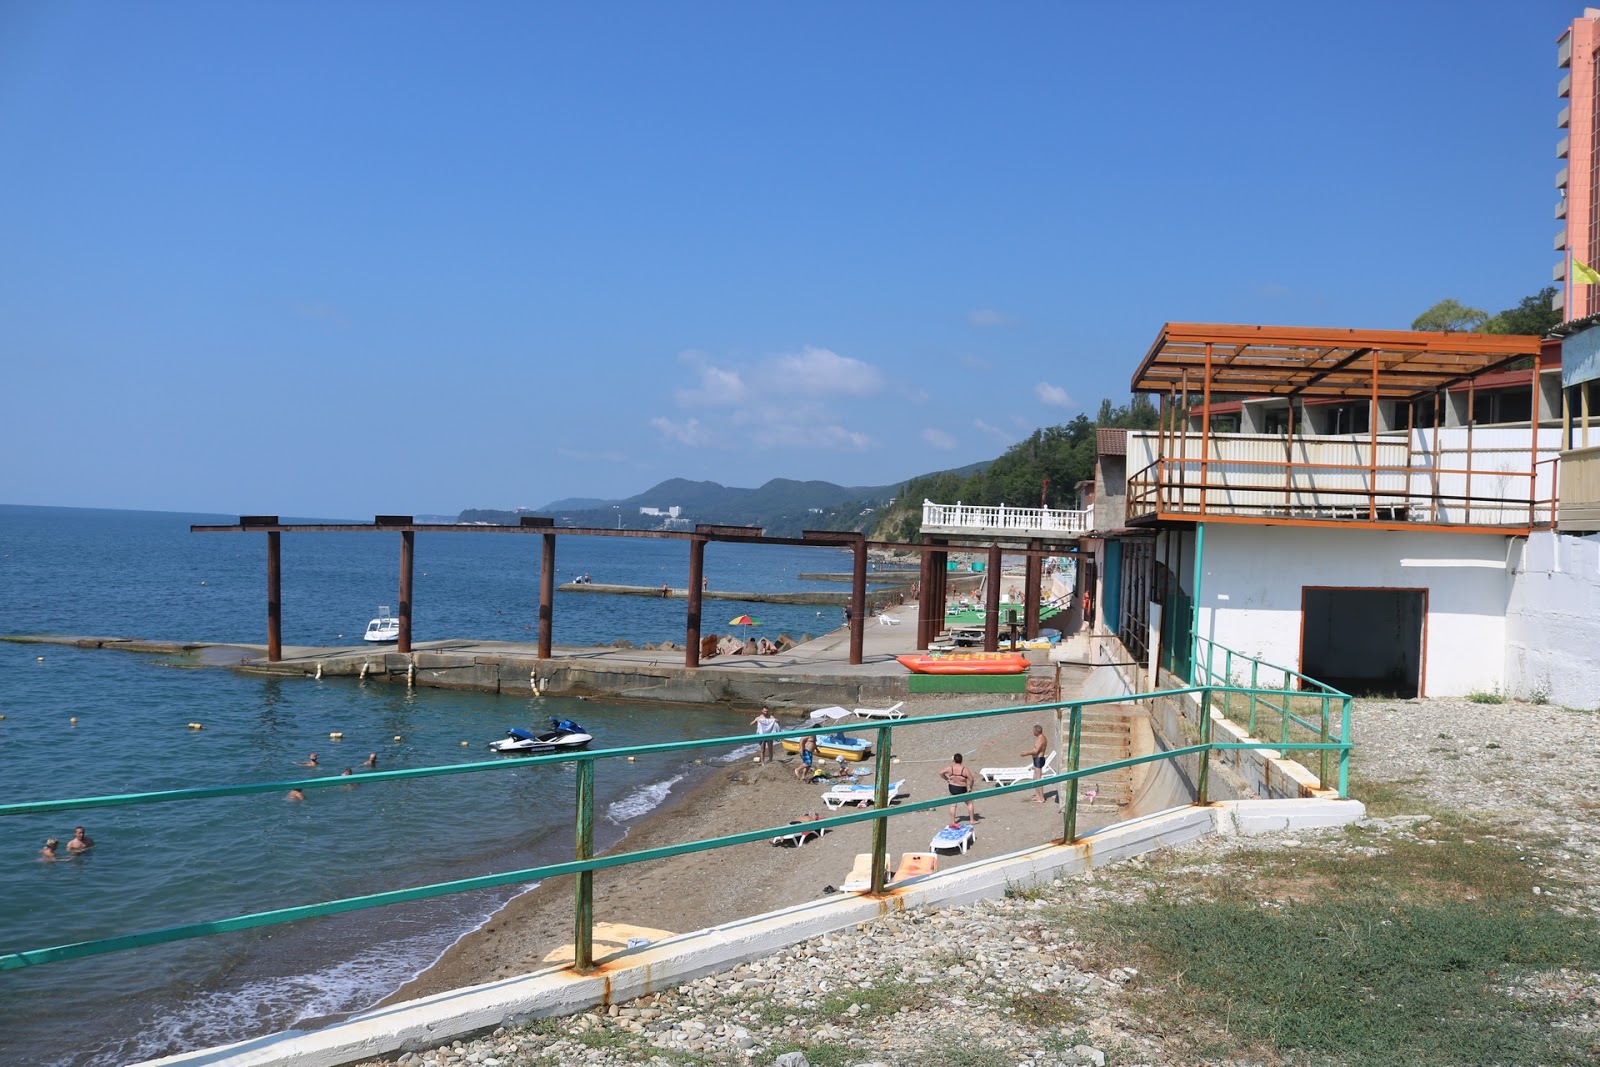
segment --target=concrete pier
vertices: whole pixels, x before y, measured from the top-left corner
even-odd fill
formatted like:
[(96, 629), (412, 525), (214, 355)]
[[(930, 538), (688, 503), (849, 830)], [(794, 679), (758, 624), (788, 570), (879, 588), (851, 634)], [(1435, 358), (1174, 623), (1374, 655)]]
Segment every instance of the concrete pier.
[[(882, 614), (897, 622), (881, 623), (869, 618), (862, 627), (862, 662), (851, 663), (849, 630), (841, 628), (772, 656), (711, 656), (692, 668), (683, 666), (683, 647), (555, 647), (548, 658), (540, 658), (535, 644), (457, 639), (418, 643), (409, 654), (387, 647), (323, 647), (283, 645), (277, 662), (268, 658), (266, 645), (150, 641), (115, 637), (12, 637), (3, 639), (188, 657), (199, 664), (270, 676), (362, 679), (366, 681), (520, 695), (579, 696), (677, 704), (725, 704), (807, 710), (825, 706), (886, 706), (907, 696), (909, 673), (894, 657), (916, 651), (916, 604), (886, 608)], [(1054, 672), (1048, 653), (1032, 652), (1033, 673)]]

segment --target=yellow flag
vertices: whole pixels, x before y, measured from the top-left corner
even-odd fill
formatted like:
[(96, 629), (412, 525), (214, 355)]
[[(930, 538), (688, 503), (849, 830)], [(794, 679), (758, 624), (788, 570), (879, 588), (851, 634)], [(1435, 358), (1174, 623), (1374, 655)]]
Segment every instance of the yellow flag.
[(1576, 282), (1587, 285), (1593, 285), (1600, 284), (1600, 272), (1582, 263), (1574, 257), (1572, 261), (1573, 277)]

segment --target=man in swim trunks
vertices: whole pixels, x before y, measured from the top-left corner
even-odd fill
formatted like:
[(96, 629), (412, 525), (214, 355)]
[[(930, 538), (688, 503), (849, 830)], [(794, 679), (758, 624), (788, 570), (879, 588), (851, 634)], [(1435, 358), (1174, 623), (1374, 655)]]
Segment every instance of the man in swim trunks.
[[(1033, 773), (1033, 779), (1040, 780), (1046, 760), (1045, 754), (1047, 743), (1042, 726), (1036, 724), (1032, 727), (1033, 739), (1032, 749), (1023, 752), (1022, 755), (1031, 757)], [(1044, 803), (1045, 799), (1042, 785), (1036, 789), (1035, 803)]]
[[(953, 797), (969, 796), (966, 802), (969, 823), (974, 822), (977, 817), (969, 794), (975, 783), (971, 771), (964, 766), (962, 753), (954, 753), (951, 764), (939, 772), (939, 776), (947, 783), (949, 793)], [(952, 804), (952, 817), (953, 823), (958, 817), (959, 800)]]
[[(779, 731), (780, 725), (767, 708), (763, 707), (760, 714), (752, 723), (759, 735), (769, 735)], [(759, 760), (762, 765), (772, 762), (774, 758), (774, 742), (770, 740), (760, 741)]]
[(806, 782), (811, 780), (813, 776), (813, 763), (817, 747), (817, 742), (814, 736), (808, 735), (801, 740), (800, 749), (801, 762), (795, 769), (795, 776), (799, 781)]
[(66, 846), (69, 852), (74, 853), (85, 852), (94, 846), (93, 840), (87, 837), (84, 827), (78, 825), (74, 830), (74, 836)]

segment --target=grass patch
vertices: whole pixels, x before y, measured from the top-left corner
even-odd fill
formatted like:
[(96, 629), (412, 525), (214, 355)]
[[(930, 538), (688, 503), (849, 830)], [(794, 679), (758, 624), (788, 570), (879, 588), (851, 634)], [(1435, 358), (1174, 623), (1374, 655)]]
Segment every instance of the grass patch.
[(1506, 697), (1496, 689), (1492, 691), (1474, 691), (1467, 694), (1466, 699), (1473, 703), (1491, 705), (1498, 705), (1506, 702)]
[(1391, 780), (1373, 779), (1361, 774), (1356, 762), (1359, 758), (1359, 748), (1356, 757), (1352, 761), (1348, 792), (1350, 796), (1363, 802), (1369, 816), (1377, 818), (1400, 814), (1419, 813), (1419, 806), (1408, 786), (1420, 783), (1423, 779), (1416, 777)]
[(1013, 1018), (1020, 1023), (1034, 1029), (1048, 1029), (1069, 1026), (1081, 1026), (1090, 1020), (1076, 995), (1064, 991), (1053, 990), (1042, 992), (1009, 992), (1004, 1004)]
[(1511, 979), (1564, 967), (1600, 969), (1600, 924), (1562, 915), (1530, 892), (1535, 884), (1550, 885), (1550, 871), (1537, 872), (1540, 842), (1483, 839), (1487, 827), (1439, 818), (1417, 829), (1415, 838), (1350, 829), (1351, 836), (1368, 835), (1379, 853), (1247, 851), (1231, 857), (1223, 874), (1203, 876), (1194, 888), (1201, 898), (1180, 902), (1159, 897), (1070, 916), (1081, 934), (1093, 937), (1105, 962), (1136, 958), (1142, 974), (1129, 993), (1136, 1009), (1180, 1034), (1201, 1057), (1248, 1054), (1311, 1063), (1361, 1063), (1366, 1067), (1526, 1063), (1589, 1064), (1600, 1054), (1595, 1038), (1556, 1028), (1566, 1007), (1513, 997), (1505, 990)]

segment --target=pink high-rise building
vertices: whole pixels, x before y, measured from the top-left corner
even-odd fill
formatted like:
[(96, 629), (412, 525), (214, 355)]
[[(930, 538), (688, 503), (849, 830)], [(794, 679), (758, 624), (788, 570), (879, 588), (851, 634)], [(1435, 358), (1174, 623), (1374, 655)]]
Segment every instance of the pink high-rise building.
[(1564, 101), (1556, 122), (1562, 133), (1557, 146), (1557, 158), (1562, 162), (1555, 181), (1560, 195), (1554, 216), (1565, 225), (1557, 231), (1554, 244), (1561, 257), (1553, 272), (1554, 281), (1564, 283), (1558, 296), (1565, 320), (1583, 318), (1600, 310), (1600, 287), (1573, 283), (1570, 262), (1574, 257), (1586, 265), (1600, 270), (1600, 214), (1596, 207), (1600, 197), (1600, 169), (1596, 165), (1597, 142), (1599, 138), (1597, 93), (1600, 89), (1600, 8), (1586, 8), (1582, 17), (1573, 21), (1558, 40), (1558, 67), (1564, 71), (1557, 94)]

